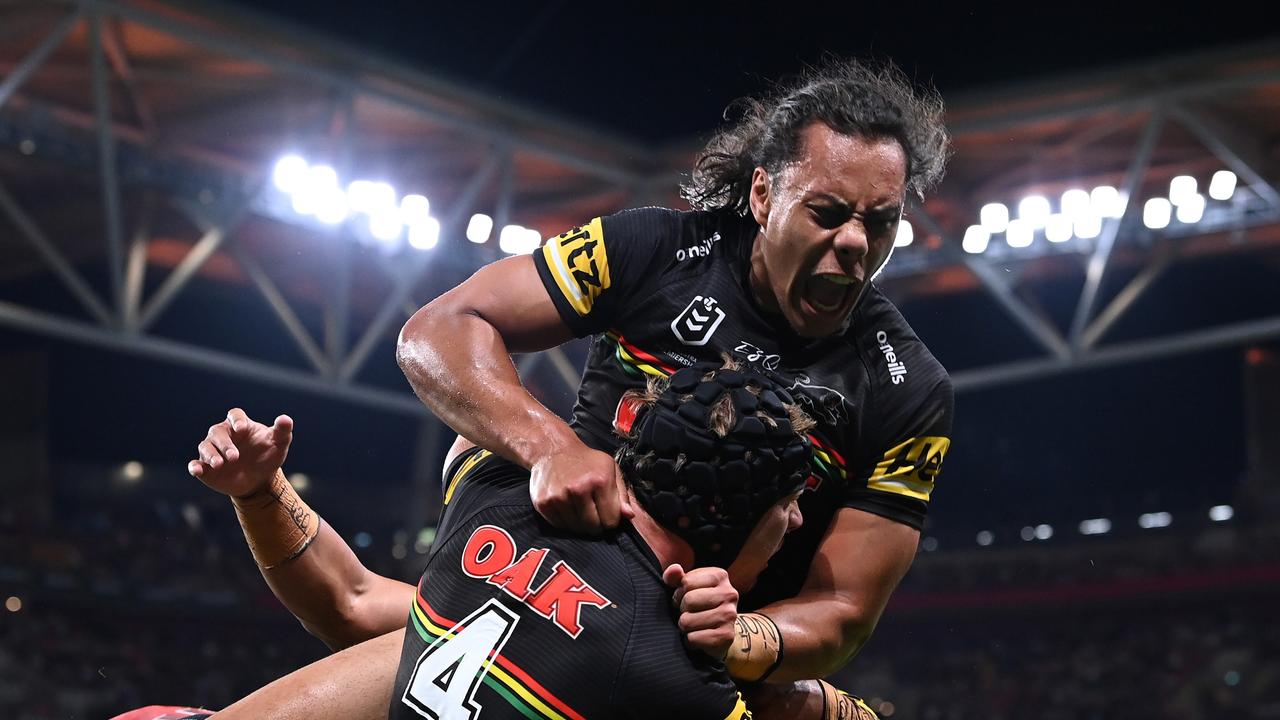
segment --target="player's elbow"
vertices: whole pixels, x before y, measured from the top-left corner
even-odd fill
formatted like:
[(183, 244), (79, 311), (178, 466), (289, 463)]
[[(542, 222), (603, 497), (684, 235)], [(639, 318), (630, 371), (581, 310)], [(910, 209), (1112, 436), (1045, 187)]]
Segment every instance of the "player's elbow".
[(880, 609), (851, 600), (836, 602), (835, 621), (834, 626), (839, 628), (839, 633), (832, 633), (832, 646), (828, 655), (833, 665), (832, 672), (841, 668), (854, 658), (872, 634), (880, 616)]

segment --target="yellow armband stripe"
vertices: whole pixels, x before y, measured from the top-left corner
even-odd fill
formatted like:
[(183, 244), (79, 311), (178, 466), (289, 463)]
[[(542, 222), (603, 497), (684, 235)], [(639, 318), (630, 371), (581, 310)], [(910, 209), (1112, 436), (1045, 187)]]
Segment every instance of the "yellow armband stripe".
[(910, 439), (892, 448), (884, 454), (867, 483), (868, 488), (918, 499), (928, 502), (943, 461), (951, 443), (949, 437), (923, 436)]
[(561, 293), (579, 316), (587, 316), (601, 293), (610, 287), (610, 272), (600, 217), (581, 227), (575, 228), (548, 241), (542, 248), (544, 258)]

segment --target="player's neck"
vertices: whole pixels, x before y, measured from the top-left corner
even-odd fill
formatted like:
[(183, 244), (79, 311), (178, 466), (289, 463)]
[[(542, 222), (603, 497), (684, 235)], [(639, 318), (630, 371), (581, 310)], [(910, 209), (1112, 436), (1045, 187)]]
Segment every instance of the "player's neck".
[(694, 558), (692, 548), (684, 540), (659, 524), (632, 495), (631, 501), (635, 514), (632, 520), (632, 525), (657, 558), (661, 571), (673, 564), (679, 564), (687, 570), (691, 568)]

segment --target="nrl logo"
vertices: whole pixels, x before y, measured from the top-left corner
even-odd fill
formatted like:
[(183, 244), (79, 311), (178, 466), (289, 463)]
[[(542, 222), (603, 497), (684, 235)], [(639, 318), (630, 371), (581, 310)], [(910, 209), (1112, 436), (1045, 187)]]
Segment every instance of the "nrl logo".
[(726, 315), (715, 298), (697, 295), (671, 324), (671, 328), (676, 337), (684, 344), (694, 346), (701, 346), (706, 344), (724, 319)]

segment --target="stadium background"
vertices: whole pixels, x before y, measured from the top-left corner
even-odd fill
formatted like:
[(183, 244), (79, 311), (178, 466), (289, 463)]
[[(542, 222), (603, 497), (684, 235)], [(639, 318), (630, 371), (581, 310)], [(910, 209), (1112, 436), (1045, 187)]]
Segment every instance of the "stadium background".
[[(438, 464), (449, 437), (410, 394), (393, 361), (394, 334), (410, 311), (486, 263), (592, 217), (636, 204), (680, 205), (674, 188), (728, 101), (829, 53), (888, 56), (943, 91), (957, 151), (941, 189), (906, 212), (912, 228), (880, 282), (957, 382), (957, 427), (918, 559), (866, 650), (836, 679), (892, 718), (1280, 717), (1280, 632), (1274, 622), (1280, 567), (1275, 521), (1280, 470), (1280, 192), (1280, 45), (1261, 17), (1160, 9), (1065, 8), (1051, 22), (1013, 9), (910, 14), (875, 8), (754, 13), (730, 6), (587, 8), (563, 1), (521, 8), (392, 6), (339, 10), (292, 2), (218, 4), (8, 2), (0, 7), (0, 601), (0, 716), (16, 718), (95, 718), (148, 702), (220, 705), (325, 651), (279, 608), (252, 566), (227, 503), (183, 473), (198, 438), (232, 404), (262, 419), (286, 411), (298, 421), (290, 478), (375, 570), (415, 578), (438, 510)], [(585, 348), (577, 344), (516, 360), (533, 392), (560, 413), (568, 412)], [(995, 202), (1022, 221), (1005, 230), (983, 207)]]

